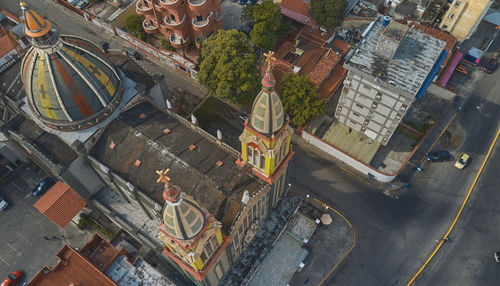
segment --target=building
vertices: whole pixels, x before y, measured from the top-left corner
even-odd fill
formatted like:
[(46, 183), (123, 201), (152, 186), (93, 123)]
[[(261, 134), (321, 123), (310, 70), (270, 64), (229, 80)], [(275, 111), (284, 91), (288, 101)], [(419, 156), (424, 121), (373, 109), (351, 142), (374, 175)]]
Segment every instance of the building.
[(444, 48), (446, 43), (410, 26), (393, 21), (386, 15), (382, 20), (381, 16), (373, 22), (364, 33), (364, 38), (356, 48), (347, 56), (344, 66), (348, 71), (342, 92), (334, 117), (353, 130), (360, 131), (369, 138), (386, 145), (399, 124), (416, 98), (421, 98), (432, 81), (447, 54)]
[(173, 286), (174, 284), (141, 258), (137, 258), (133, 264), (131, 260), (132, 256), (119, 244), (119, 240), (115, 240), (113, 244), (96, 234), (79, 250), (65, 244), (56, 255), (59, 260), (54, 267), (44, 266), (27, 285), (32, 286), (46, 286), (89, 285), (112, 286), (133, 286), (137, 285), (150, 286)]
[(345, 42), (335, 39), (333, 33), (325, 33), (319, 30), (313, 30), (308, 26), (304, 26), (297, 35), (294, 42), (286, 41), (276, 50), (274, 64), (274, 73), (279, 86), (286, 73), (297, 72), (301, 74), (310, 75), (310, 79), (317, 86), (319, 95), (323, 99), (328, 99), (340, 85), (347, 72), (343, 67), (341, 61), (350, 48)]
[[(13, 145), (54, 178), (67, 184), (86, 202), (92, 216), (104, 223), (117, 225), (139, 244), (145, 253), (158, 253), (186, 280), (196, 285), (216, 285), (256, 234), (255, 230), (288, 189), (288, 165), (293, 154), (290, 143), (293, 131), (284, 113), (282, 103), (274, 89), (275, 83), (269, 56), (267, 69), (262, 81), (263, 86), (254, 103), (251, 114), (240, 137), (242, 150), (236, 150), (197, 126), (195, 121), (190, 122), (172, 111), (166, 101), (166, 91), (158, 97), (138, 95), (133, 82), (124, 76), (123, 72), (108, 62), (105, 55), (89, 41), (71, 36), (59, 36), (49, 22), (23, 4), (27, 33), (33, 47), (23, 61), (22, 78), (27, 96), (17, 115), (2, 128), (3, 133)], [(109, 76), (103, 83), (104, 75)]]
[(201, 41), (207, 38), (222, 27), (223, 18), (220, 8), (220, 0), (137, 0), (136, 9), (137, 14), (144, 17), (143, 26), (145, 32), (151, 34), (159, 34), (171, 43), (174, 48), (187, 51), (190, 47), (194, 46), (199, 49)]
[(466, 40), (476, 31), (477, 27), (491, 6), (493, 2), (492, 0), (454, 0), (442, 17), (442, 20), (439, 26), (441, 30), (447, 31), (454, 36), (460, 41)]

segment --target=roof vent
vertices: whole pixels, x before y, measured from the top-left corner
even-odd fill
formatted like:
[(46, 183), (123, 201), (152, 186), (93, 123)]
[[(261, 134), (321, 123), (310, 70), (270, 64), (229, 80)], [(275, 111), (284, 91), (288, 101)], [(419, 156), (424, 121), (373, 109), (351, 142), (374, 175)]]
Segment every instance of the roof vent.
[(222, 161), (218, 161), (217, 163), (216, 161), (216, 165), (219, 167), (221, 167), (224, 163)]
[(109, 148), (111, 149), (115, 149), (114, 148), (116, 145), (117, 144), (113, 141), (111, 141), (110, 145), (109, 143)]
[(142, 162), (140, 160), (136, 160), (134, 164), (135, 167), (139, 167), (140, 166)]
[(391, 21), (391, 17), (387, 15), (382, 18), (382, 24), (381, 22), (382, 27), (387, 27)]
[(169, 134), (171, 131), (171, 130), (167, 128), (163, 130), (164, 135), (165, 134)]
[(191, 145), (188, 147), (191, 151), (192, 150), (196, 149), (196, 146), (195, 145)]

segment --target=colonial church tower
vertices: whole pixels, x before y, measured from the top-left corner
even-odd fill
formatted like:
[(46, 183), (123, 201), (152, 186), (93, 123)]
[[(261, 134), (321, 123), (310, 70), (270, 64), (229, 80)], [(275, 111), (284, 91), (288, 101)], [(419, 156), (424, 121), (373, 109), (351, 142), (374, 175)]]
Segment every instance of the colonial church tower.
[(275, 82), (272, 72), (271, 63), (273, 53), (271, 52), (266, 55), (267, 68), (264, 76), (262, 79), (262, 89), (255, 99), (252, 108), (251, 115), (245, 123), (245, 129), (238, 139), (240, 139), (242, 148), (240, 165), (251, 166), (252, 172), (268, 183), (272, 185), (272, 205), (274, 205), (286, 188), (286, 181), (288, 169), (288, 164), (293, 154), (293, 152), (290, 147), (291, 136), (293, 131), (289, 124), (289, 120), (285, 120), (284, 112), (282, 103), (278, 95), (274, 90)]
[(191, 197), (181, 191), (180, 187), (170, 184), (170, 179), (167, 175), (169, 168), (165, 171), (157, 171), (160, 177), (157, 182), (161, 182), (165, 184), (165, 188), (163, 196), (166, 202), (163, 211), (163, 222), (160, 226), (158, 237), (165, 245), (164, 252), (174, 263), (173, 264), (182, 267), (179, 270), (190, 276), (193, 281), (203, 281), (210, 271), (214, 271), (212, 266), (222, 253), (229, 240), (221, 234), (221, 223), (214, 218), (206, 209), (201, 206)]

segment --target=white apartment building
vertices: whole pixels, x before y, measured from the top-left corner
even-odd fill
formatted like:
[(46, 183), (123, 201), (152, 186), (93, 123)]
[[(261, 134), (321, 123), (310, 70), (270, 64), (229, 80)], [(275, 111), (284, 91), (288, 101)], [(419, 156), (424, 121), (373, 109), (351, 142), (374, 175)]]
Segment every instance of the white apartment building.
[(362, 132), (369, 138), (386, 145), (399, 124), (416, 98), (421, 98), (434, 77), (447, 53), (444, 49), (444, 42), (409, 26), (398, 23), (385, 16), (384, 18), (380, 17), (370, 24), (364, 33), (363, 39), (358, 45), (347, 57), (344, 66), (348, 71), (335, 114), (336, 119), (354, 130)]

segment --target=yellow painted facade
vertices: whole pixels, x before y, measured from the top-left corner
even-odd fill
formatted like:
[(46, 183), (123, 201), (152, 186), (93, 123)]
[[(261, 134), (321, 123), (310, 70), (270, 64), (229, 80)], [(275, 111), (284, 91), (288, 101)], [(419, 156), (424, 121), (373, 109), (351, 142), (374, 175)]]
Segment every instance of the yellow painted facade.
[[(265, 139), (256, 135), (252, 131), (245, 129), (240, 137), (241, 145), (241, 156), (243, 161), (248, 163), (248, 144), (252, 143), (258, 146), (265, 159), (264, 170), (250, 162), (254, 167), (262, 172), (267, 176), (272, 176), (279, 166), (290, 150), (291, 132), (287, 132), (290, 128), (285, 125), (286, 130), (280, 133), (278, 138), (274, 138), (274, 140), (265, 137)], [(284, 155), (278, 156), (279, 153), (282, 152), (281, 148), (285, 148)], [(275, 160), (279, 158), (278, 162)]]

